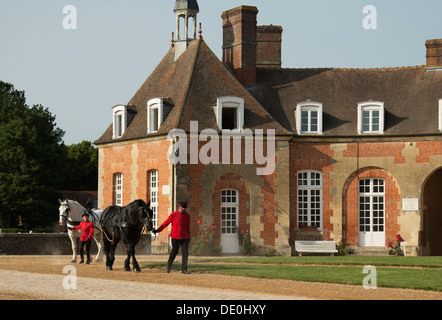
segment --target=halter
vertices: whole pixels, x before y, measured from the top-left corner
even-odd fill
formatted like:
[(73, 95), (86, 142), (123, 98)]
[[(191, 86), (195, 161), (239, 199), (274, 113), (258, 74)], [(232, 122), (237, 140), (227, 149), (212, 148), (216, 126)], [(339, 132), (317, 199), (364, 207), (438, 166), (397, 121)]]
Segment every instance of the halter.
[[(152, 220), (153, 222), (152, 218), (149, 213), (148, 208), (149, 207), (145, 208), (147, 207), (142, 207), (141, 210), (146, 213), (147, 219), (146, 217), (144, 221), (148, 220), (146, 221), (150, 222), (150, 225), (152, 225)], [(143, 223), (143, 228), (145, 227), (145, 223)]]
[(69, 201), (67, 200), (66, 199), (67, 204), (61, 203), (62, 204), (60, 205), (65, 207), (65, 210), (62, 215), (61, 213), (59, 216), (64, 218), (66, 220), (66, 224), (69, 224), (73, 226), (77, 226), (82, 222), (80, 221), (72, 221), (68, 220), (69, 215), (71, 210), (69, 205)]

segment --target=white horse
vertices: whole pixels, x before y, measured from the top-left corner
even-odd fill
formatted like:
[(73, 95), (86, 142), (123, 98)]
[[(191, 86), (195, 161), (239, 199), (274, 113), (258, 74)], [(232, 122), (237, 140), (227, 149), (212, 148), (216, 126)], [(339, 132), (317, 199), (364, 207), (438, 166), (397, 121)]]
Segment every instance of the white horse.
[[(82, 220), (82, 214), (88, 211), (80, 204), (76, 201), (71, 200), (67, 200), (63, 201), (59, 200), (60, 205), (59, 210), (59, 225), (62, 226), (75, 227), (79, 225)], [(94, 225), (94, 238), (96, 242), (98, 248), (98, 252), (95, 261), (102, 261), (103, 257), (103, 234), (100, 225), (99, 220), (103, 210), (94, 209), (89, 216), (90, 220)], [(68, 235), (71, 241), (73, 253), (72, 260), (71, 262), (76, 262), (77, 256), (77, 252), (76, 239), (81, 236), (81, 230), (72, 231), (68, 229)]]

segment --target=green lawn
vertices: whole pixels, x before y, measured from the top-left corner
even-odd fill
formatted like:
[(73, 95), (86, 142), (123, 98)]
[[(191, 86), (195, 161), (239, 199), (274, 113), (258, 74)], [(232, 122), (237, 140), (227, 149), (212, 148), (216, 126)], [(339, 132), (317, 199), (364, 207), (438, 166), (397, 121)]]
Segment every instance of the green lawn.
[[(356, 285), (362, 285), (364, 278), (368, 275), (363, 273), (364, 266), (370, 265), (376, 267), (377, 279), (377, 287), (384, 287), (418, 289), (425, 290), (442, 291), (442, 257), (397, 257), (393, 256), (381, 257), (348, 256), (336, 257), (311, 256), (309, 257), (255, 257), (233, 258), (190, 258), (189, 267), (192, 272), (201, 272), (261, 278), (333, 283)], [(164, 267), (164, 263), (150, 263), (146, 266)], [(177, 271), (181, 267), (179, 262), (174, 265)]]
[(306, 256), (302, 257), (243, 257), (235, 258), (213, 258), (209, 257), (205, 258), (199, 258), (198, 261), (203, 262), (243, 263), (268, 264), (308, 264), (343, 265), (359, 265), (364, 266), (368, 265), (379, 266), (396, 266), (419, 267), (442, 268), (442, 257), (409, 257), (387, 256), (315, 256)]

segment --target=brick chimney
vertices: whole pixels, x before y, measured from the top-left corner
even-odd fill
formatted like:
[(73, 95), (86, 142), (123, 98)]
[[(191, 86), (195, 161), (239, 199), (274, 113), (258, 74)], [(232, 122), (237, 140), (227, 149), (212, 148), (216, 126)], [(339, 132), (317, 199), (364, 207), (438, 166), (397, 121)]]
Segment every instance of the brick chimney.
[(257, 26), (257, 68), (281, 68), (282, 62), (282, 54), (281, 50), (282, 42), (282, 32), (283, 30), (281, 26), (274, 26), (272, 25), (268, 26)]
[(235, 76), (243, 86), (248, 87), (252, 86), (256, 84), (257, 41), (257, 19), (258, 9), (253, 6), (241, 6), (222, 13), (223, 27), (223, 61), (233, 72)]
[(432, 40), (427, 40), (426, 43), (427, 52), (426, 56), (427, 60), (427, 68), (442, 68), (442, 39), (434, 39)]

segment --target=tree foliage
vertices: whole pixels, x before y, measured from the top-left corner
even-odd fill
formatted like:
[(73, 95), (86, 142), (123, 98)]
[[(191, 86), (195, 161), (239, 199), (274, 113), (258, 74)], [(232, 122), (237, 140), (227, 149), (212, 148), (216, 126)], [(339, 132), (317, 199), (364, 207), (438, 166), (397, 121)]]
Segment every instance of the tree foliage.
[(62, 138), (65, 132), (56, 126), (55, 117), (47, 109), (40, 105), (27, 106), (24, 91), (15, 90), (13, 85), (0, 81), (0, 227), (7, 228), (22, 227), (26, 228), (45, 227), (58, 220), (58, 199), (60, 190), (97, 190), (98, 162), (98, 151), (89, 140), (68, 146), (63, 143)]
[(79, 190), (84, 191), (97, 190), (98, 186), (98, 151), (96, 147), (94, 147), (90, 141), (82, 141), (81, 143), (65, 146), (66, 158), (65, 167), (66, 165), (66, 171), (63, 190)]
[(53, 210), (53, 202), (59, 196), (56, 192), (61, 185), (63, 179), (58, 173), (56, 169), (61, 168), (63, 131), (55, 126), (55, 118), (47, 109), (40, 105), (29, 107), (26, 103), (24, 92), (15, 90), (13, 85), (0, 81), (0, 222), (3, 227), (13, 227), (21, 225), (28, 226), (46, 225), (48, 221), (44, 221)]

